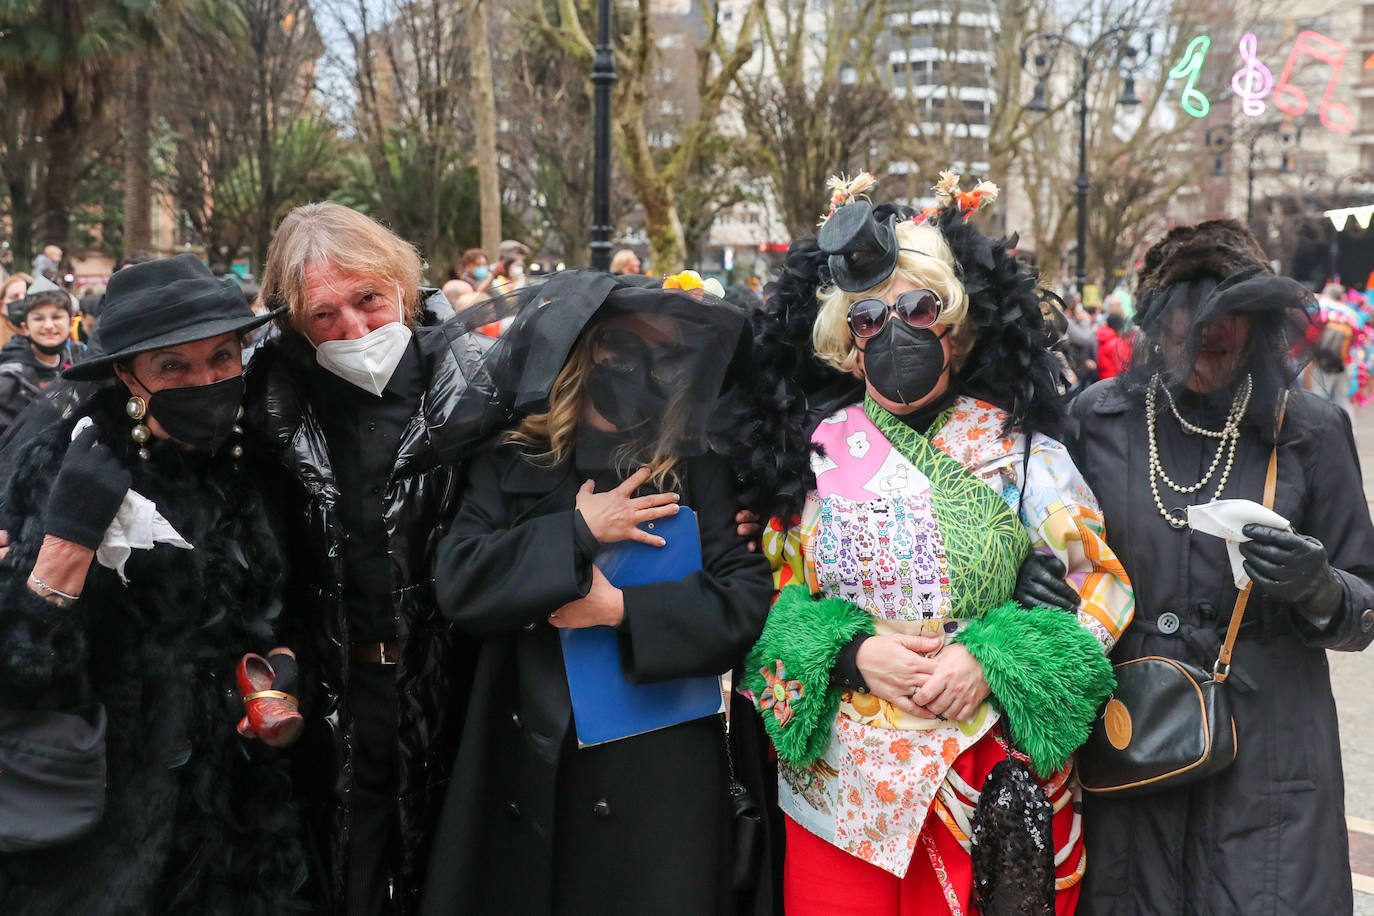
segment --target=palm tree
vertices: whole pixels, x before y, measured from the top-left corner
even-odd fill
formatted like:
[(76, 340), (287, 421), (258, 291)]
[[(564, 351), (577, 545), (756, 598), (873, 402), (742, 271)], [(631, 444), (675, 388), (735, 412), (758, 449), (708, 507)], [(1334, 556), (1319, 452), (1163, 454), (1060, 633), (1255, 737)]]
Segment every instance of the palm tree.
[[(43, 181), (38, 196), (38, 235), (43, 244), (67, 245), (71, 219), (71, 202), (77, 164), (88, 126), (99, 117), (121, 66), (147, 49), (165, 44), (176, 17), (170, 14), (178, 0), (10, 0), (0, 23), (0, 87), (12, 105), (19, 104), (32, 116), (29, 140), (42, 142)], [(17, 202), (12, 201), (18, 242), (17, 220), (32, 218), (17, 212)]]

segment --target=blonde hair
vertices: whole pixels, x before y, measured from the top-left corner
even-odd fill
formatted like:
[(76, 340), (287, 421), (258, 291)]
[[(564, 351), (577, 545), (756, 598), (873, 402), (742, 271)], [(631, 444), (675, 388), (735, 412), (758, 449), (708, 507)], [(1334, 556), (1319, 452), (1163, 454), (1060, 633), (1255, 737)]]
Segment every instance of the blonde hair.
[(915, 286), (931, 289), (940, 296), (943, 306), (938, 322), (949, 327), (952, 348), (951, 367), (956, 370), (962, 363), (962, 356), (973, 335), (967, 323), (967, 296), (963, 285), (956, 274), (953, 255), (941, 232), (930, 224), (902, 221), (895, 226), (899, 251), (897, 265), (891, 277), (868, 291), (847, 292), (833, 285), (821, 288), (817, 294), (820, 306), (813, 328), (812, 341), (816, 355), (838, 369), (858, 375), (857, 361), (859, 352), (847, 320), (849, 307), (860, 299), (874, 297), (883, 298), (900, 277)]
[(615, 253), (608, 270), (613, 274), (626, 273), (631, 262), (638, 263), (639, 259), (633, 250), (629, 249), (621, 249)]
[(407, 322), (413, 321), (420, 307), (419, 292), (423, 262), (417, 249), (375, 220), (350, 208), (331, 202), (319, 202), (295, 208), (282, 221), (271, 239), (261, 282), (260, 297), (269, 309), (289, 305), (287, 322), (298, 328), (303, 326), (309, 304), (305, 274), (309, 264), (327, 264), (344, 275), (356, 278), (372, 278), (400, 285)]
[[(584, 421), (586, 380), (593, 368), (593, 339), (602, 322), (597, 322), (583, 331), (551, 388), (548, 411), (527, 416), (518, 427), (504, 434), (501, 441), (522, 446), (530, 462), (543, 466), (555, 466), (572, 457), (579, 424)], [(672, 449), (683, 413), (680, 399), (676, 398), (668, 407), (658, 439), (648, 460), (643, 461), (635, 443), (626, 444), (613, 458), (617, 471), (632, 472), (637, 466), (647, 466), (651, 472), (650, 483), (661, 489), (676, 488), (680, 481), (674, 468), (679, 457)]]

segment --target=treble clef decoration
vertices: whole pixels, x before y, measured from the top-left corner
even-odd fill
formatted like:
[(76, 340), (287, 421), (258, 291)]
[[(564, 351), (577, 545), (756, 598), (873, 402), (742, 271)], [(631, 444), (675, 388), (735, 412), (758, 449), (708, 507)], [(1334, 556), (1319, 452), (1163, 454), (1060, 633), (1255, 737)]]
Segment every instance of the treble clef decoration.
[(1196, 89), (1196, 84), (1212, 39), (1205, 35), (1199, 35), (1193, 39), (1187, 47), (1181, 60), (1168, 74), (1171, 79), (1187, 79), (1181, 95), (1181, 105), (1185, 112), (1196, 118), (1206, 117), (1210, 110), (1210, 101), (1204, 93)]
[(1263, 99), (1273, 88), (1273, 74), (1257, 57), (1257, 36), (1247, 33), (1239, 41), (1239, 54), (1246, 65), (1234, 74), (1231, 81), (1231, 87), (1242, 101), (1242, 109), (1247, 116), (1256, 117), (1263, 115), (1266, 109)]

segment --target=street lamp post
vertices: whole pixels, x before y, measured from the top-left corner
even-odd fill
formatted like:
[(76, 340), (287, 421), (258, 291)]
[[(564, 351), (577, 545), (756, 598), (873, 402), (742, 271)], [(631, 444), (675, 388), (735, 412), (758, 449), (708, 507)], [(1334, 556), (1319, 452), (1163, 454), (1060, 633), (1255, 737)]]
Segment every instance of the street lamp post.
[(617, 78), (610, 36), (611, 20), (611, 0), (598, 0), (598, 41), (595, 50), (591, 80), (594, 86), (594, 163), (593, 218), (590, 247), (591, 267), (607, 271), (610, 267), (613, 227), (610, 214), (611, 151), (611, 90)]
[[(1228, 174), (1224, 164), (1224, 156), (1234, 149), (1237, 143), (1243, 144), (1247, 149), (1246, 172), (1246, 227), (1253, 233), (1254, 184), (1258, 173), (1256, 166), (1257, 146), (1262, 138), (1277, 132), (1281, 148), (1295, 148), (1301, 140), (1302, 128), (1286, 119), (1263, 123), (1246, 131), (1241, 131), (1238, 138), (1229, 125), (1209, 129), (1207, 133), (1208, 147), (1218, 150), (1212, 175), (1220, 178)], [(1279, 167), (1268, 171), (1286, 174), (1292, 171), (1286, 151)]]
[(1026, 107), (1029, 111), (1048, 112), (1045, 79), (1053, 71), (1058, 52), (1066, 51), (1072, 54), (1078, 66), (1073, 92), (1078, 106), (1078, 148), (1079, 168), (1076, 183), (1077, 235), (1076, 278), (1077, 292), (1081, 296), (1086, 285), (1087, 208), (1090, 185), (1086, 154), (1088, 105), (1087, 90), (1096, 59), (1102, 52), (1111, 51), (1125, 79), (1125, 85), (1117, 104), (1127, 107), (1138, 105), (1140, 101), (1135, 91), (1134, 76), (1144, 64), (1150, 52), (1150, 37), (1146, 36), (1146, 46), (1143, 54), (1130, 44), (1131, 31), (1130, 27), (1117, 27), (1104, 32), (1086, 46), (1062, 34), (1043, 33), (1033, 37), (1021, 47), (1022, 65), (1036, 77), (1037, 83), (1032, 100)]

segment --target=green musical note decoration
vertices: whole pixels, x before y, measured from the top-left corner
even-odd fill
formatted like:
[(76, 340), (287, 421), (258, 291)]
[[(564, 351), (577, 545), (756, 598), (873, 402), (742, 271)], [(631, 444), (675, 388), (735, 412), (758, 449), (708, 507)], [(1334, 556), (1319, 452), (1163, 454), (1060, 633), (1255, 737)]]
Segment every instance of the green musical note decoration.
[(1195, 118), (1205, 118), (1210, 110), (1210, 99), (1195, 86), (1211, 43), (1211, 37), (1204, 35), (1199, 35), (1190, 42), (1185, 51), (1182, 59), (1168, 74), (1171, 79), (1187, 79), (1181, 95), (1181, 105), (1184, 111)]

